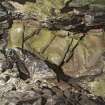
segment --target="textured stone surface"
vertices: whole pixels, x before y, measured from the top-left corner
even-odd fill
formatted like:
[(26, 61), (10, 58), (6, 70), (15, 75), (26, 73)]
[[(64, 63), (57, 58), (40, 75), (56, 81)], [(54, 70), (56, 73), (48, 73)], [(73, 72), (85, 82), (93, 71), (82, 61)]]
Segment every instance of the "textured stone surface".
[[(65, 13), (61, 13), (63, 8), (67, 7), (67, 2), (69, 3), (69, 7), (71, 6), (69, 0), (37, 0), (33, 1), (33, 2), (29, 0), (25, 1), (26, 0), (15, 2), (18, 0), (8, 0), (15, 8), (14, 13), (12, 10), (12, 14), (17, 13), (22, 15), (21, 19), (17, 19), (11, 18), (13, 21), (12, 27), (10, 28), (8, 34), (8, 38), (4, 40), (8, 43), (8, 49), (4, 50), (0, 50), (0, 105), (104, 105), (105, 95), (105, 88), (104, 90), (105, 80), (105, 34), (102, 29), (90, 29), (83, 37), (83, 33), (80, 31), (70, 32), (65, 30), (70, 29), (71, 25), (70, 26), (71, 17), (73, 16), (72, 12), (76, 12), (74, 11)], [(93, 4), (90, 4), (91, 8), (93, 8), (95, 4), (95, 9), (104, 11), (104, 4), (103, 0), (93, 0)], [(3, 33), (5, 38), (4, 32), (8, 30), (3, 30), (8, 28), (8, 18), (6, 18), (5, 21), (0, 22), (0, 33)], [(71, 3), (73, 4), (73, 2), (76, 9), (76, 3), (79, 4), (79, 7), (83, 6), (86, 4), (90, 3), (90, 0), (75, 0)], [(2, 9), (0, 6), (0, 18), (7, 16), (6, 12), (2, 11)], [(0, 46), (2, 46), (2, 38), (0, 35)], [(53, 24), (56, 28), (52, 29)], [(48, 27), (43, 27), (47, 25), (48, 23)], [(10, 7), (8, 6), (9, 10), (10, 12)], [(59, 84), (57, 81), (58, 78)], [(27, 76), (28, 78), (24, 77)]]

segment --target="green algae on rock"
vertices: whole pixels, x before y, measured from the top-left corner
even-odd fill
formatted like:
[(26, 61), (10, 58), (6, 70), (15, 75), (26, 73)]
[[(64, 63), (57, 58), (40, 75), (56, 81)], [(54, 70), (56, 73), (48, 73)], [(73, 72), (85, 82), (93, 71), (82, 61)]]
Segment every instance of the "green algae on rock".
[(24, 33), (24, 38), (27, 42), (28, 38), (29, 38), (33, 36), (38, 33), (40, 29), (39, 24), (39, 22), (29, 19), (28, 20), (24, 20), (24, 28), (25, 26)]
[(26, 2), (25, 6), (26, 4), (26, 11), (30, 13), (35, 13), (38, 17), (42, 19), (46, 19), (46, 17), (51, 16), (55, 15), (53, 13), (53, 9), (55, 13), (55, 14), (59, 14), (60, 13), (60, 9), (63, 7), (64, 3), (64, 1), (62, 0), (54, 0), (56, 1), (50, 0), (39, 0), (41, 1), (37, 0), (39, 1), (34, 2), (36, 3)]
[(24, 29), (24, 23), (23, 25), (22, 21), (14, 21), (12, 27), (9, 31), (9, 35), (8, 46), (9, 48), (13, 48), (18, 47), (22, 48), (23, 39)]
[(66, 37), (62, 37), (64, 38), (57, 36), (56, 37), (48, 47), (45, 51), (44, 54), (44, 56), (46, 56), (48, 60), (49, 61), (57, 65), (60, 65), (62, 62), (68, 49), (69, 45), (71, 42), (71, 41), (68, 36)]
[(105, 97), (105, 80), (102, 80), (98, 81), (94, 81), (89, 83), (89, 87), (91, 92), (96, 95), (98, 96), (102, 96)]
[(32, 39), (33, 40), (31, 46), (32, 49), (40, 53), (43, 52), (53, 39), (54, 39), (55, 35), (50, 31), (45, 29), (46, 30), (41, 30), (41, 32), (36, 36), (34, 40)]

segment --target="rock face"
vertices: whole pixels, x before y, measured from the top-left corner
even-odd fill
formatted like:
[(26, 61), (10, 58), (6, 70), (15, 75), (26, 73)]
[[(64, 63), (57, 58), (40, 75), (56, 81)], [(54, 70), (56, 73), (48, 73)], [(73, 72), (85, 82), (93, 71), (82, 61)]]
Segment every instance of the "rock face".
[(5, 70), (8, 69), (12, 69), (14, 66), (15, 64), (17, 68), (20, 76), (20, 78), (25, 79), (27, 79), (29, 77), (33, 79), (42, 79), (47, 78), (45, 79), (50, 78), (55, 78), (56, 75), (55, 74), (53, 71), (53, 70), (50, 69), (45, 62), (36, 56), (34, 56), (29, 52), (25, 50), (26, 51), (22, 52), (22, 49), (18, 49), (14, 48), (15, 49), (5, 49), (4, 53), (5, 51), (4, 57), (5, 55), (4, 59), (2, 58), (4, 60), (1, 60), (1, 69)]
[[(72, 70), (76, 72), (77, 71), (78, 73), (77, 74), (79, 77), (79, 72), (81, 72), (80, 74), (84, 73), (81, 71), (83, 70), (84, 72), (85, 75), (85, 71), (86, 73), (87, 71), (86, 75), (90, 75), (91, 74), (93, 75), (95, 73), (97, 73), (99, 69), (100, 72), (100, 69), (102, 69), (103, 71), (104, 67), (104, 62), (103, 58), (104, 48), (105, 50), (104, 45), (104, 35), (102, 31), (100, 30), (98, 30), (100, 32), (96, 32), (98, 31), (96, 30), (91, 30), (91, 31), (87, 33), (87, 34), (84, 38), (79, 44), (76, 49), (75, 48), (74, 54), (71, 61), (69, 63), (71, 62), (71, 67), (70, 65), (71, 70)], [(90, 74), (87, 74), (88, 73), (89, 73), (90, 70), (91, 72)], [(92, 70), (93, 72), (93, 74), (92, 74)], [(75, 38), (74, 41), (76, 40)], [(73, 69), (74, 67), (74, 70)]]
[[(91, 4), (91, 0), (72, 0), (74, 1), (66, 0), (34, 0), (22, 0), (24, 1), (16, 0), (9, 0), (8, 2), (1, 1), (0, 4), (0, 52), (0, 105), (89, 105), (105, 105), (105, 91), (104, 87), (105, 77), (105, 36), (104, 29), (105, 23), (104, 18), (105, 14), (104, 5), (104, 0), (93, 0)], [(95, 11), (93, 14), (93, 9)], [(59, 83), (56, 81), (59, 80)]]

